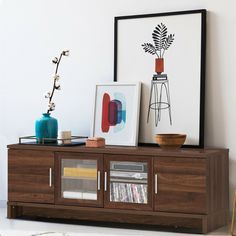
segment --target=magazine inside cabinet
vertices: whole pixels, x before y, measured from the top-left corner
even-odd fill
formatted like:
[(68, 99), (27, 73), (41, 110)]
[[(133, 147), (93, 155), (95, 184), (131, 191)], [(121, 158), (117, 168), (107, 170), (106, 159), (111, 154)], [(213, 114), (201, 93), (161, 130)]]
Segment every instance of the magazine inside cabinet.
[(105, 159), (104, 185), (105, 197), (105, 206), (112, 208), (120, 208), (131, 209), (135, 208), (144, 210), (152, 207), (152, 199), (151, 195), (152, 191), (151, 177), (152, 171), (150, 160), (150, 158), (130, 156), (129, 157), (120, 155), (107, 155)]

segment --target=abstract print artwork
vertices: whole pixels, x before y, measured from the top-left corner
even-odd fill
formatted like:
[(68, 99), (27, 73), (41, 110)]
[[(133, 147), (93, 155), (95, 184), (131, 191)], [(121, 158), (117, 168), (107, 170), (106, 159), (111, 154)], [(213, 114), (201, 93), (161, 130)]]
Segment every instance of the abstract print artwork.
[(167, 12), (141, 15), (119, 16), (115, 17), (114, 58), (114, 81), (121, 83), (125, 83), (141, 81), (142, 85), (140, 112), (139, 145), (156, 145), (155, 135), (162, 133), (173, 133), (186, 134), (185, 147), (204, 147), (204, 115), (205, 73), (206, 31), (206, 18), (207, 12), (204, 8), (195, 10), (176, 12)]
[(138, 136), (139, 112), (141, 83), (127, 84), (113, 83), (109, 84), (96, 85), (93, 128), (92, 129), (92, 136), (101, 137), (105, 138), (106, 145), (122, 145), (133, 146), (137, 145)]
[(111, 100), (111, 96), (107, 93), (104, 93), (102, 101), (102, 119), (101, 126), (102, 132), (107, 133), (108, 133), (111, 126), (114, 126), (114, 129), (113, 129), (115, 133), (120, 131), (125, 127), (126, 119), (126, 107), (125, 96), (121, 93), (118, 92), (114, 93), (114, 99)]

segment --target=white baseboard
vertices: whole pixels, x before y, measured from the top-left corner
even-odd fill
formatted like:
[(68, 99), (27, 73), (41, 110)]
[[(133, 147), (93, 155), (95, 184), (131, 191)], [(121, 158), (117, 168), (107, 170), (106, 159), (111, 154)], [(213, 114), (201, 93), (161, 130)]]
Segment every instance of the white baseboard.
[(0, 208), (5, 208), (7, 206), (7, 202), (4, 200), (0, 200)]

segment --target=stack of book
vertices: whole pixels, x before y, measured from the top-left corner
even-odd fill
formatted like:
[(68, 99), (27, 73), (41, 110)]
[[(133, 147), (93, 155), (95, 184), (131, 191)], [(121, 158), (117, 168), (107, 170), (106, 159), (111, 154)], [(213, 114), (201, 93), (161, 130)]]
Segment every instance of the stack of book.
[(63, 191), (63, 198), (72, 199), (77, 199), (92, 200), (97, 200), (97, 194), (93, 192), (86, 192), (76, 191), (78, 192), (72, 191)]
[(97, 176), (97, 169), (93, 168), (76, 168), (68, 167), (64, 167), (64, 176), (71, 177), (79, 177), (96, 178)]

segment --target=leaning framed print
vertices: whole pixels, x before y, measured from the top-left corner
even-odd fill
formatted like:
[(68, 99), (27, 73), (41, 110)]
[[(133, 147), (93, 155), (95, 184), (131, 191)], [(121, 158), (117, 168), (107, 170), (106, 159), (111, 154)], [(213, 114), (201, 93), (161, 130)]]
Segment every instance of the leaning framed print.
[(117, 145), (132, 146), (136, 146), (138, 142), (139, 111), (140, 103), (141, 83), (112, 83), (108, 84), (104, 84), (96, 85), (95, 94), (94, 116), (93, 123), (92, 132), (92, 136), (101, 137), (105, 138), (106, 145)]
[(179, 133), (188, 135), (184, 147), (204, 147), (204, 105), (205, 83), (205, 62), (206, 40), (206, 9), (188, 11), (126, 16), (115, 17), (114, 54), (114, 80), (121, 83), (141, 81), (142, 85), (140, 113), (139, 145), (155, 145), (155, 134), (166, 133)]

